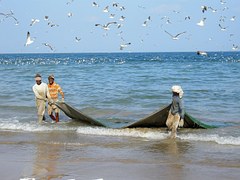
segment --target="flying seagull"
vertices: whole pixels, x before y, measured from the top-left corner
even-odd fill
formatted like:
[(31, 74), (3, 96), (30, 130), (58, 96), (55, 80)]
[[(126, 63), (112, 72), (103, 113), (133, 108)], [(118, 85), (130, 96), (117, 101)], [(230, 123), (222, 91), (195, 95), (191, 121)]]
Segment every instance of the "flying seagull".
[(146, 27), (148, 22), (149, 20), (150, 22), (151, 18), (149, 15), (148, 18), (143, 22), (142, 26)]
[(93, 1), (92, 6), (96, 7), (99, 7), (99, 5), (95, 2), (94, 3)]
[(233, 16), (230, 20), (231, 21), (235, 21), (235, 17), (237, 16)]
[(25, 46), (27, 46), (33, 43), (34, 41), (30, 36), (30, 32), (28, 30), (27, 34), (27, 38), (26, 41)]
[(47, 43), (43, 43), (43, 45), (50, 48), (52, 50), (50, 51), (54, 51), (54, 49), (51, 45)]
[(117, 22), (110, 22), (104, 25), (99, 24), (95, 24), (95, 26), (100, 26), (105, 30), (109, 30), (109, 26), (112, 24), (117, 24)]
[(75, 37), (75, 41), (78, 42), (82, 39), (81, 38)]
[(238, 46), (233, 44), (232, 50), (238, 50), (240, 48)]
[(197, 23), (197, 25), (202, 27), (206, 24), (205, 23), (206, 18), (201, 19), (203, 20), (199, 20), (201, 21)]
[(69, 12), (67, 15), (69, 18), (73, 16), (73, 13)]
[(54, 26), (58, 27), (60, 25), (56, 24), (52, 23), (54, 22), (49, 21), (48, 24), (50, 27), (54, 27)]
[(15, 21), (15, 25), (18, 25), (19, 23), (19, 22), (15, 16), (14, 15), (13, 11), (10, 10), (10, 13), (0, 13), (0, 15), (4, 16), (6, 18), (13, 18)]
[(223, 27), (220, 23), (219, 26), (220, 27), (222, 31), (226, 31), (227, 27)]
[(218, 12), (216, 11), (218, 10), (211, 7), (207, 7), (212, 10), (213, 13)]
[(206, 10), (207, 12), (208, 7), (206, 6), (201, 6), (202, 12), (203, 14)]
[(109, 18), (113, 19), (115, 16), (115, 14), (110, 14)]
[(108, 8), (110, 7), (108, 6), (106, 6), (103, 10), (103, 12), (107, 13), (108, 12), (109, 12)]
[(130, 45), (131, 45), (130, 41), (129, 43), (121, 44), (120, 46), (120, 50), (122, 50)]
[(49, 20), (49, 16), (45, 15), (47, 16), (44, 16), (44, 20), (47, 21)]
[(166, 33), (171, 36), (173, 40), (178, 40), (179, 38), (177, 37), (183, 34), (187, 32), (186, 31), (176, 34), (175, 36), (171, 34), (165, 30)]
[(30, 26), (32, 26), (37, 23), (41, 21), (38, 19), (32, 19), (31, 22)]

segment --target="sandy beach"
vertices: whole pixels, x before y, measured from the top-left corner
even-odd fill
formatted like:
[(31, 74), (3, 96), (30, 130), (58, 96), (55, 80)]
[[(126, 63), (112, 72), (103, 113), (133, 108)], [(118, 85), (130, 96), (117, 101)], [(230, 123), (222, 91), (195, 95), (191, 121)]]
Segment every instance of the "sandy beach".
[(1, 132), (0, 156), (1, 162), (0, 173), (3, 179), (25, 179), (29, 178), (42, 179), (87, 179), (91, 180), (96, 179), (112, 180), (129, 179), (136, 179), (145, 180), (150, 179), (154, 180), (161, 179), (193, 179), (197, 180), (204, 179), (238, 179), (240, 164), (239, 158), (240, 153), (238, 146), (224, 146), (209, 142), (189, 142), (179, 139), (173, 140), (168, 138), (161, 140), (150, 140), (143, 138), (84, 135), (71, 132), (47, 132), (37, 133), (15, 132)]

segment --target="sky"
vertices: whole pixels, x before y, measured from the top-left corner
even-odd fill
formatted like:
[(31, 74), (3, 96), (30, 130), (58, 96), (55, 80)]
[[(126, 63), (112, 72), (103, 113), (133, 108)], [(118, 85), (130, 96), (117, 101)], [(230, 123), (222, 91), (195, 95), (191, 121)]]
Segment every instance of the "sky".
[[(0, 0), (0, 53), (70, 53), (127, 52), (192, 52), (200, 50), (203, 51), (239, 51), (240, 47), (240, 0), (130, 0), (95, 0), (97, 1), (82, 0)], [(27, 32), (30, 33), (31, 44), (26, 45), (27, 39)], [(106, 24), (112, 21), (107, 31), (101, 26)], [(32, 19), (38, 19), (35, 24), (31, 25)], [(200, 26), (199, 22), (204, 19), (204, 26)], [(102, 11), (108, 6), (108, 12)], [(175, 40), (171, 35), (175, 36), (180, 33)], [(93, 7), (93, 1), (97, 4)]]

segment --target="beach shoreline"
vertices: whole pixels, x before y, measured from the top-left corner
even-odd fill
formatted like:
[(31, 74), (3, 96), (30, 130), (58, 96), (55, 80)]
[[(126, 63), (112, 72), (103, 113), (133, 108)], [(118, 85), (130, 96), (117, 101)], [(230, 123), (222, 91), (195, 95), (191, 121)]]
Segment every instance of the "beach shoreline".
[(19, 179), (24, 178), (47, 179), (114, 179), (138, 179), (142, 180), (151, 179), (197, 179), (195, 180), (216, 178), (221, 179), (238, 179), (240, 165), (239, 158), (239, 146), (225, 146), (210, 142), (199, 142), (185, 141), (178, 138), (174, 140), (173, 139), (151, 140), (144, 138), (84, 135), (73, 132), (51, 132), (37, 133), (15, 132), (1, 132), (0, 151), (1, 166), (0, 173), (3, 179)]

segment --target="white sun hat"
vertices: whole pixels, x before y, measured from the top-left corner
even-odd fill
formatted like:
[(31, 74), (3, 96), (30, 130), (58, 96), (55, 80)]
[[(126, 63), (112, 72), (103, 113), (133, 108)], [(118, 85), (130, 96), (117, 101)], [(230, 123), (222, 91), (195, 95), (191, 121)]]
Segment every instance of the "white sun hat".
[(177, 85), (173, 85), (175, 86), (172, 86), (172, 92), (178, 93), (180, 98), (182, 98), (184, 93), (181, 87), (182, 86)]

